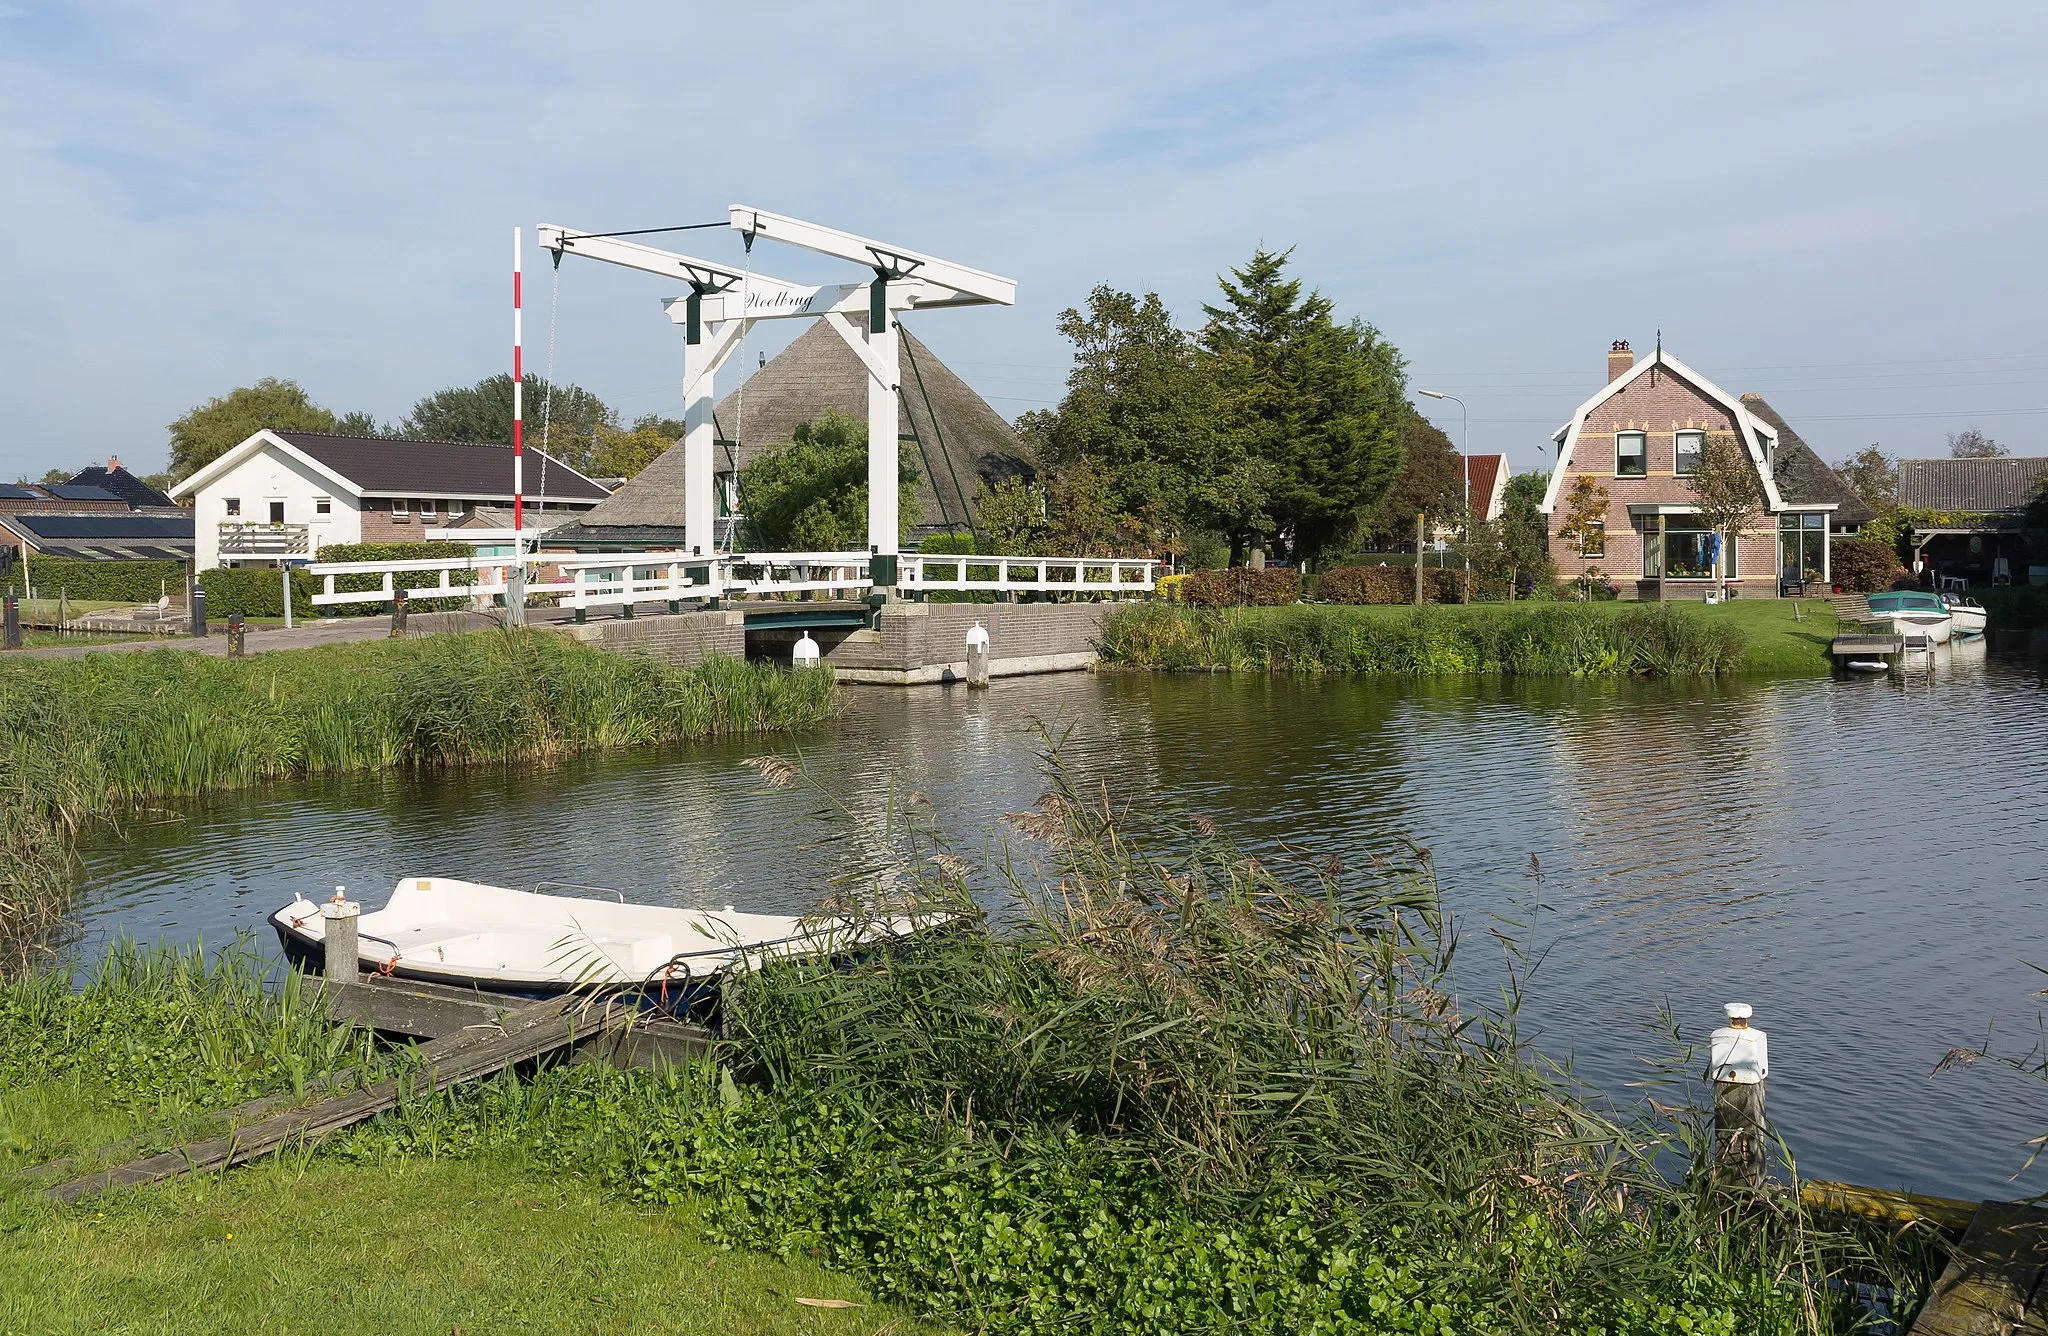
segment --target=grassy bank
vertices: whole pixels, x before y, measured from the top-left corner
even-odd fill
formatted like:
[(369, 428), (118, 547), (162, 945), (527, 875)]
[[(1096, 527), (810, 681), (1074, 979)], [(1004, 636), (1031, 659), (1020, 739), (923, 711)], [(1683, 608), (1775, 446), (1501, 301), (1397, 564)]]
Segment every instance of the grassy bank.
[(1105, 624), (1102, 641), (1104, 660), (1139, 667), (1445, 676), (1484, 674), (1600, 677), (1633, 675), (1688, 676), (1825, 673), (1836, 619), (1826, 603), (1770, 600), (1742, 600), (1718, 606), (1611, 603), (1545, 603), (1411, 607), (1306, 605), (1266, 608), (1204, 609), (1156, 602), (1117, 609)]
[[(1504, 1015), (1461, 1001), (1448, 971), (1454, 940), (1424, 866), (1349, 872), (1332, 859), (1268, 868), (1203, 827), (1139, 830), (1061, 786), (1021, 822), (1051, 853), (997, 928), (966, 897), (941, 849), (920, 839), (888, 845), (926, 903), (958, 915), (956, 932), (842, 968), (785, 965), (743, 981), (714, 1061), (660, 1073), (563, 1066), (420, 1100), (331, 1142), (206, 1184), (178, 1185), (57, 1210), (0, 1189), (0, 1327), (148, 1325), (164, 1311), (195, 1311), (194, 1326), (251, 1329), (289, 1312), (316, 1329), (582, 1324), (638, 1330), (666, 1294), (668, 1322), (722, 1310), (737, 1330), (795, 1330), (792, 1295), (843, 1295), (848, 1287), (964, 1329), (989, 1332), (1699, 1333), (1847, 1332), (1854, 1317), (1825, 1281), (1847, 1275), (1923, 1285), (1895, 1254), (1813, 1228), (1781, 1191), (1740, 1198), (1657, 1167), (1698, 1161), (1698, 1122), (1617, 1122), (1544, 1075)], [(294, 1081), (326, 1043), (360, 1066), (385, 1060), (305, 1024), (305, 996), (249, 997), (248, 975), (156, 959), (150, 967), (116, 966), (81, 994), (34, 978), (0, 989), (6, 1168)], [(870, 1309), (819, 1315), (840, 1330), (877, 1330), (893, 1318)], [(400, 1272), (421, 1313), (403, 1311)]]
[(596, 749), (805, 727), (829, 717), (834, 695), (829, 673), (791, 673), (724, 659), (681, 670), (648, 659), (616, 656), (547, 633), (493, 631), (272, 653), (236, 662), (169, 650), (90, 656), (78, 660), (0, 662), (0, 943), (31, 943), (64, 907), (70, 842), (82, 824), (158, 800), (308, 773), (527, 759)]
[(372, 1077), (395, 1061), (356, 1031), (328, 1026), (317, 998), (294, 983), (265, 992), (260, 961), (231, 952), (214, 959), (117, 949), (81, 990), (54, 973), (0, 985), (0, 1331), (264, 1331), (405, 1332), (586, 1330), (911, 1333), (927, 1330), (884, 1308), (813, 1310), (797, 1298), (864, 1300), (855, 1286), (811, 1260), (728, 1253), (704, 1238), (694, 1211), (640, 1207), (574, 1177), (542, 1178), (525, 1160), (431, 1147), (369, 1167), (298, 1150), (230, 1175), (105, 1196), (68, 1211), (41, 1205), (17, 1171), (142, 1131), (154, 1150), (208, 1129), (207, 1113), (251, 1097), (294, 1090), (316, 1073), (355, 1068)]

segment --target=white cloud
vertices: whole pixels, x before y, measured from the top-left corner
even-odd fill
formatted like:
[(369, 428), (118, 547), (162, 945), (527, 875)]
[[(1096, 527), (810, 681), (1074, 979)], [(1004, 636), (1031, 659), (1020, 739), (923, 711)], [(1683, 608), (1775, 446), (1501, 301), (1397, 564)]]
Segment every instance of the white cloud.
[[(1964, 420), (1871, 423), (1849, 415), (2048, 406), (2038, 315), (2047, 269), (2030, 237), (2044, 200), (2031, 162), (2048, 119), (2039, 79), (2048, 21), (2038, 6), (1708, 4), (1667, 10), (1593, 0), (1544, 7), (1472, 0), (1459, 4), (958, 7), (930, 5), (287, 6), (106, 4), (20, 14), (0, 30), (0, 166), (17, 232), (0, 256), (0, 347), (12, 429), (0, 445), (7, 476), (114, 451), (141, 460), (161, 452), (164, 423), (195, 401), (264, 374), (294, 375), (329, 405), (399, 416), (418, 395), (506, 364), (506, 230), (543, 219), (597, 229), (713, 219), (737, 199), (901, 240), (1020, 278), (1019, 309), (932, 315), (919, 330), (1010, 413), (1058, 392), (1065, 357), (1052, 317), (1098, 281), (1159, 290), (1185, 319), (1254, 243), (1297, 244), (1301, 271), (1404, 346), (1421, 374), (1473, 404), (1473, 444), (1535, 462), (1533, 447), (1597, 378), (1606, 340), (1663, 329), (1688, 361), (1772, 396), (1822, 449), (1925, 445)], [(633, 410), (664, 408), (675, 392), (676, 350), (651, 280), (587, 265), (563, 272), (557, 371)], [(2035, 384), (1931, 383), (1910, 393), (1804, 388), (1789, 367), (1982, 356), (2034, 352)], [(2040, 447), (2046, 416), (2005, 418), (2004, 438)], [(528, 360), (539, 365), (544, 312), (534, 313)], [(797, 276), (824, 271), (785, 255), (773, 263)], [(717, 233), (690, 243), (738, 252)]]

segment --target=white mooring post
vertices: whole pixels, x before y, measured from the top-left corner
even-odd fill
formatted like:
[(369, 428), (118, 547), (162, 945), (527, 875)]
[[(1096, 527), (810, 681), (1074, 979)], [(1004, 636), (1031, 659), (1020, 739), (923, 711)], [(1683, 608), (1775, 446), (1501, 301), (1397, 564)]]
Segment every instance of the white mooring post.
[(331, 1009), (341, 986), (355, 982), (359, 967), (358, 924), (360, 904), (346, 899), (345, 886), (337, 886), (333, 897), (322, 906), (323, 924), (324, 969)]
[(820, 661), (820, 648), (818, 643), (805, 631), (792, 649), (792, 667), (798, 669), (816, 667)]
[(1727, 1025), (1712, 1031), (1708, 1077), (1713, 1082), (1715, 1117), (1714, 1175), (1719, 1181), (1749, 1188), (1761, 1186), (1765, 1175), (1765, 1083), (1769, 1075), (1767, 1034), (1751, 1025), (1752, 1009), (1748, 1003), (1726, 1003)]
[(967, 683), (970, 688), (987, 687), (990, 681), (990, 635), (986, 628), (978, 621), (966, 631), (967, 673)]

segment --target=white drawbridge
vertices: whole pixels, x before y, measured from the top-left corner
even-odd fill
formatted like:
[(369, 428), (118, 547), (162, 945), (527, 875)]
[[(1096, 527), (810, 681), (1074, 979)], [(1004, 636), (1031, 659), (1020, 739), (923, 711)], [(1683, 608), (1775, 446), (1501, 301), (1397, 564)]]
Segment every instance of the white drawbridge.
[[(570, 253), (683, 281), (689, 292), (664, 302), (671, 320), (684, 327), (685, 548), (694, 557), (714, 556), (714, 378), (758, 320), (821, 318), (850, 346), (868, 371), (868, 538), (874, 585), (886, 589), (896, 586), (899, 546), (899, 345), (895, 318), (903, 311), (1014, 303), (1016, 286), (1012, 280), (914, 250), (744, 205), (732, 205), (728, 225), (743, 236), (751, 260), (755, 241), (764, 238), (864, 265), (871, 276), (855, 282), (807, 285), (660, 249), (611, 235), (580, 232), (546, 223), (539, 228), (540, 244), (559, 258)], [(848, 317), (864, 310), (864, 331)]]

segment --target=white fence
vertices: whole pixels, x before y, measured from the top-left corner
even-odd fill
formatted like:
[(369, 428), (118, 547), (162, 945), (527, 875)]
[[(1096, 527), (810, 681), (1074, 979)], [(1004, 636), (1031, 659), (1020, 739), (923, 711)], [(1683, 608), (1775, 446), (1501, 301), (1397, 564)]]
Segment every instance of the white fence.
[[(556, 578), (528, 580), (527, 597), (551, 596), (580, 614), (593, 607), (806, 593), (839, 598), (863, 598), (872, 588), (869, 553), (832, 553), (743, 553), (704, 558), (677, 553), (528, 555), (528, 567), (553, 567)], [(1149, 595), (1156, 577), (1157, 561), (1119, 558), (993, 557), (906, 554), (899, 558), (897, 589), (904, 594), (996, 592), (1124, 597)], [(472, 598), (480, 608), (508, 592), (510, 556), (316, 563), (304, 568), (324, 583), (311, 600), (317, 606), (389, 602), (401, 591), (410, 599)], [(362, 591), (336, 590), (337, 577), (379, 576), (377, 588)], [(402, 584), (400, 577), (433, 577), (430, 583)], [(471, 583), (455, 582), (456, 572), (470, 572)]]

